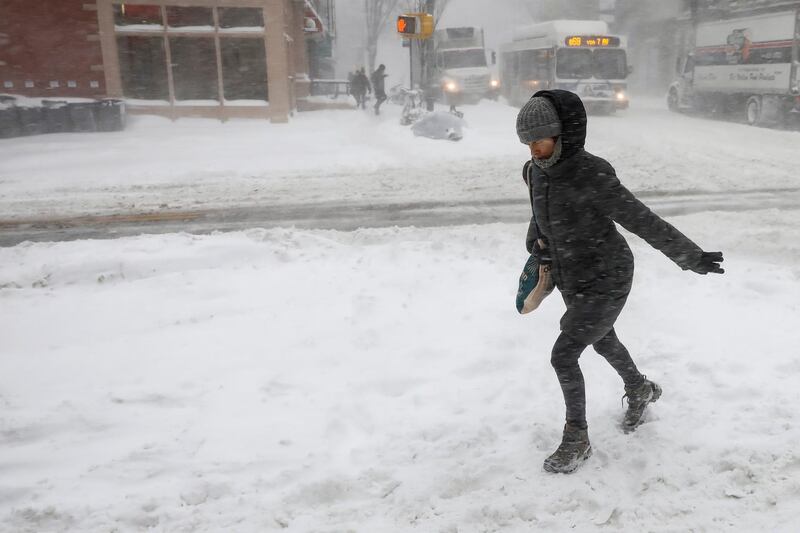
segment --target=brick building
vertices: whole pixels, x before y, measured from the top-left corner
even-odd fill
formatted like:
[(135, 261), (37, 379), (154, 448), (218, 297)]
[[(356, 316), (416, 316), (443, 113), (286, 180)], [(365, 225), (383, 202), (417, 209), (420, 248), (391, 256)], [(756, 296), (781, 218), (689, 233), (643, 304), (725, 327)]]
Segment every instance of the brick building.
[(330, 39), (326, 22), (319, 14), (318, 0), (37, 0), (1, 0), (0, 5), (0, 90), (7, 93), (37, 97), (125, 98), (131, 112), (158, 114), (171, 117), (198, 116), (219, 118), (238, 117), (264, 117), (283, 123), (309, 93), (309, 41)]

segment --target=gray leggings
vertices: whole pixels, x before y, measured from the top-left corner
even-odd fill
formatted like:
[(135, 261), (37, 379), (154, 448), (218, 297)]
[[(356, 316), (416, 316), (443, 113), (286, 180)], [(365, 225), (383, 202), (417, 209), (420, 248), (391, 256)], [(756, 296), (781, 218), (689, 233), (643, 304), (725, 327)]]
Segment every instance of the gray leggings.
[[(587, 425), (586, 420), (586, 404), (584, 379), (578, 361), (580, 356), (587, 346), (574, 340), (562, 331), (552, 349), (551, 363), (557, 374), (566, 406), (566, 420), (569, 425), (585, 429)], [(644, 378), (639, 372), (629, 353), (623, 344), (619, 341), (613, 327), (606, 335), (592, 345), (596, 352), (605, 358), (621, 377), (626, 389), (637, 388), (643, 383)]]

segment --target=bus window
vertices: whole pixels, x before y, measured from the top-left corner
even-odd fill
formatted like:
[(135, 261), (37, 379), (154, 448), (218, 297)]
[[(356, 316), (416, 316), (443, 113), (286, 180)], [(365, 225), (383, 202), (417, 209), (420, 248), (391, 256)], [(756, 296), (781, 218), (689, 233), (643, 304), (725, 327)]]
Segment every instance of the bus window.
[(548, 50), (530, 50), (521, 52), (520, 63), (520, 79), (527, 80), (546, 80), (550, 78), (550, 71)]
[(503, 75), (506, 83), (515, 82), (518, 80), (518, 72), (517, 61), (518, 53), (514, 52), (508, 52), (503, 54), (503, 60), (502, 65)]
[(603, 79), (624, 79), (627, 75), (627, 64), (625, 51), (618, 49), (598, 49), (593, 51), (594, 57), (594, 74), (596, 78)]
[(592, 77), (593, 69), (592, 50), (588, 49), (580, 49), (560, 48), (557, 52), (557, 61), (556, 72), (558, 77), (564, 79), (582, 79)]

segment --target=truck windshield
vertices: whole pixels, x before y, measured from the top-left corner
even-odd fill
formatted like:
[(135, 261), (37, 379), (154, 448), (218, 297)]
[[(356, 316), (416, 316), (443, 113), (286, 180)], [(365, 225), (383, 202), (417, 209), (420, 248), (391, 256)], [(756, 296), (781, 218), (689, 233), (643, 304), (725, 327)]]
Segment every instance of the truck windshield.
[(626, 51), (618, 49), (576, 49), (562, 48), (557, 51), (557, 74), (558, 78), (575, 79), (584, 79), (594, 77), (600, 79), (624, 79), (627, 73)]
[(487, 66), (485, 54), (483, 49), (474, 48), (476, 49), (454, 50), (444, 51), (442, 55), (442, 66), (447, 69), (459, 68), (482, 67)]

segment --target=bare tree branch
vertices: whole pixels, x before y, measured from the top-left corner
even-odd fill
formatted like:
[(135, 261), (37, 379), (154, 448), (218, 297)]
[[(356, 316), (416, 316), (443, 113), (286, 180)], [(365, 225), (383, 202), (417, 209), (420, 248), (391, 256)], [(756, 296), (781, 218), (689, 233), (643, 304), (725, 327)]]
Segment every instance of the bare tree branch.
[(378, 42), (380, 35), (384, 30), (391, 15), (396, 12), (399, 0), (365, 0), (366, 30), (366, 48), (368, 65), (370, 72), (374, 71), (377, 54)]
[(434, 13), (433, 13), (435, 22), (438, 26), (439, 19), (440, 20), (448, 6), (451, 0), (437, 0), (436, 3)]

